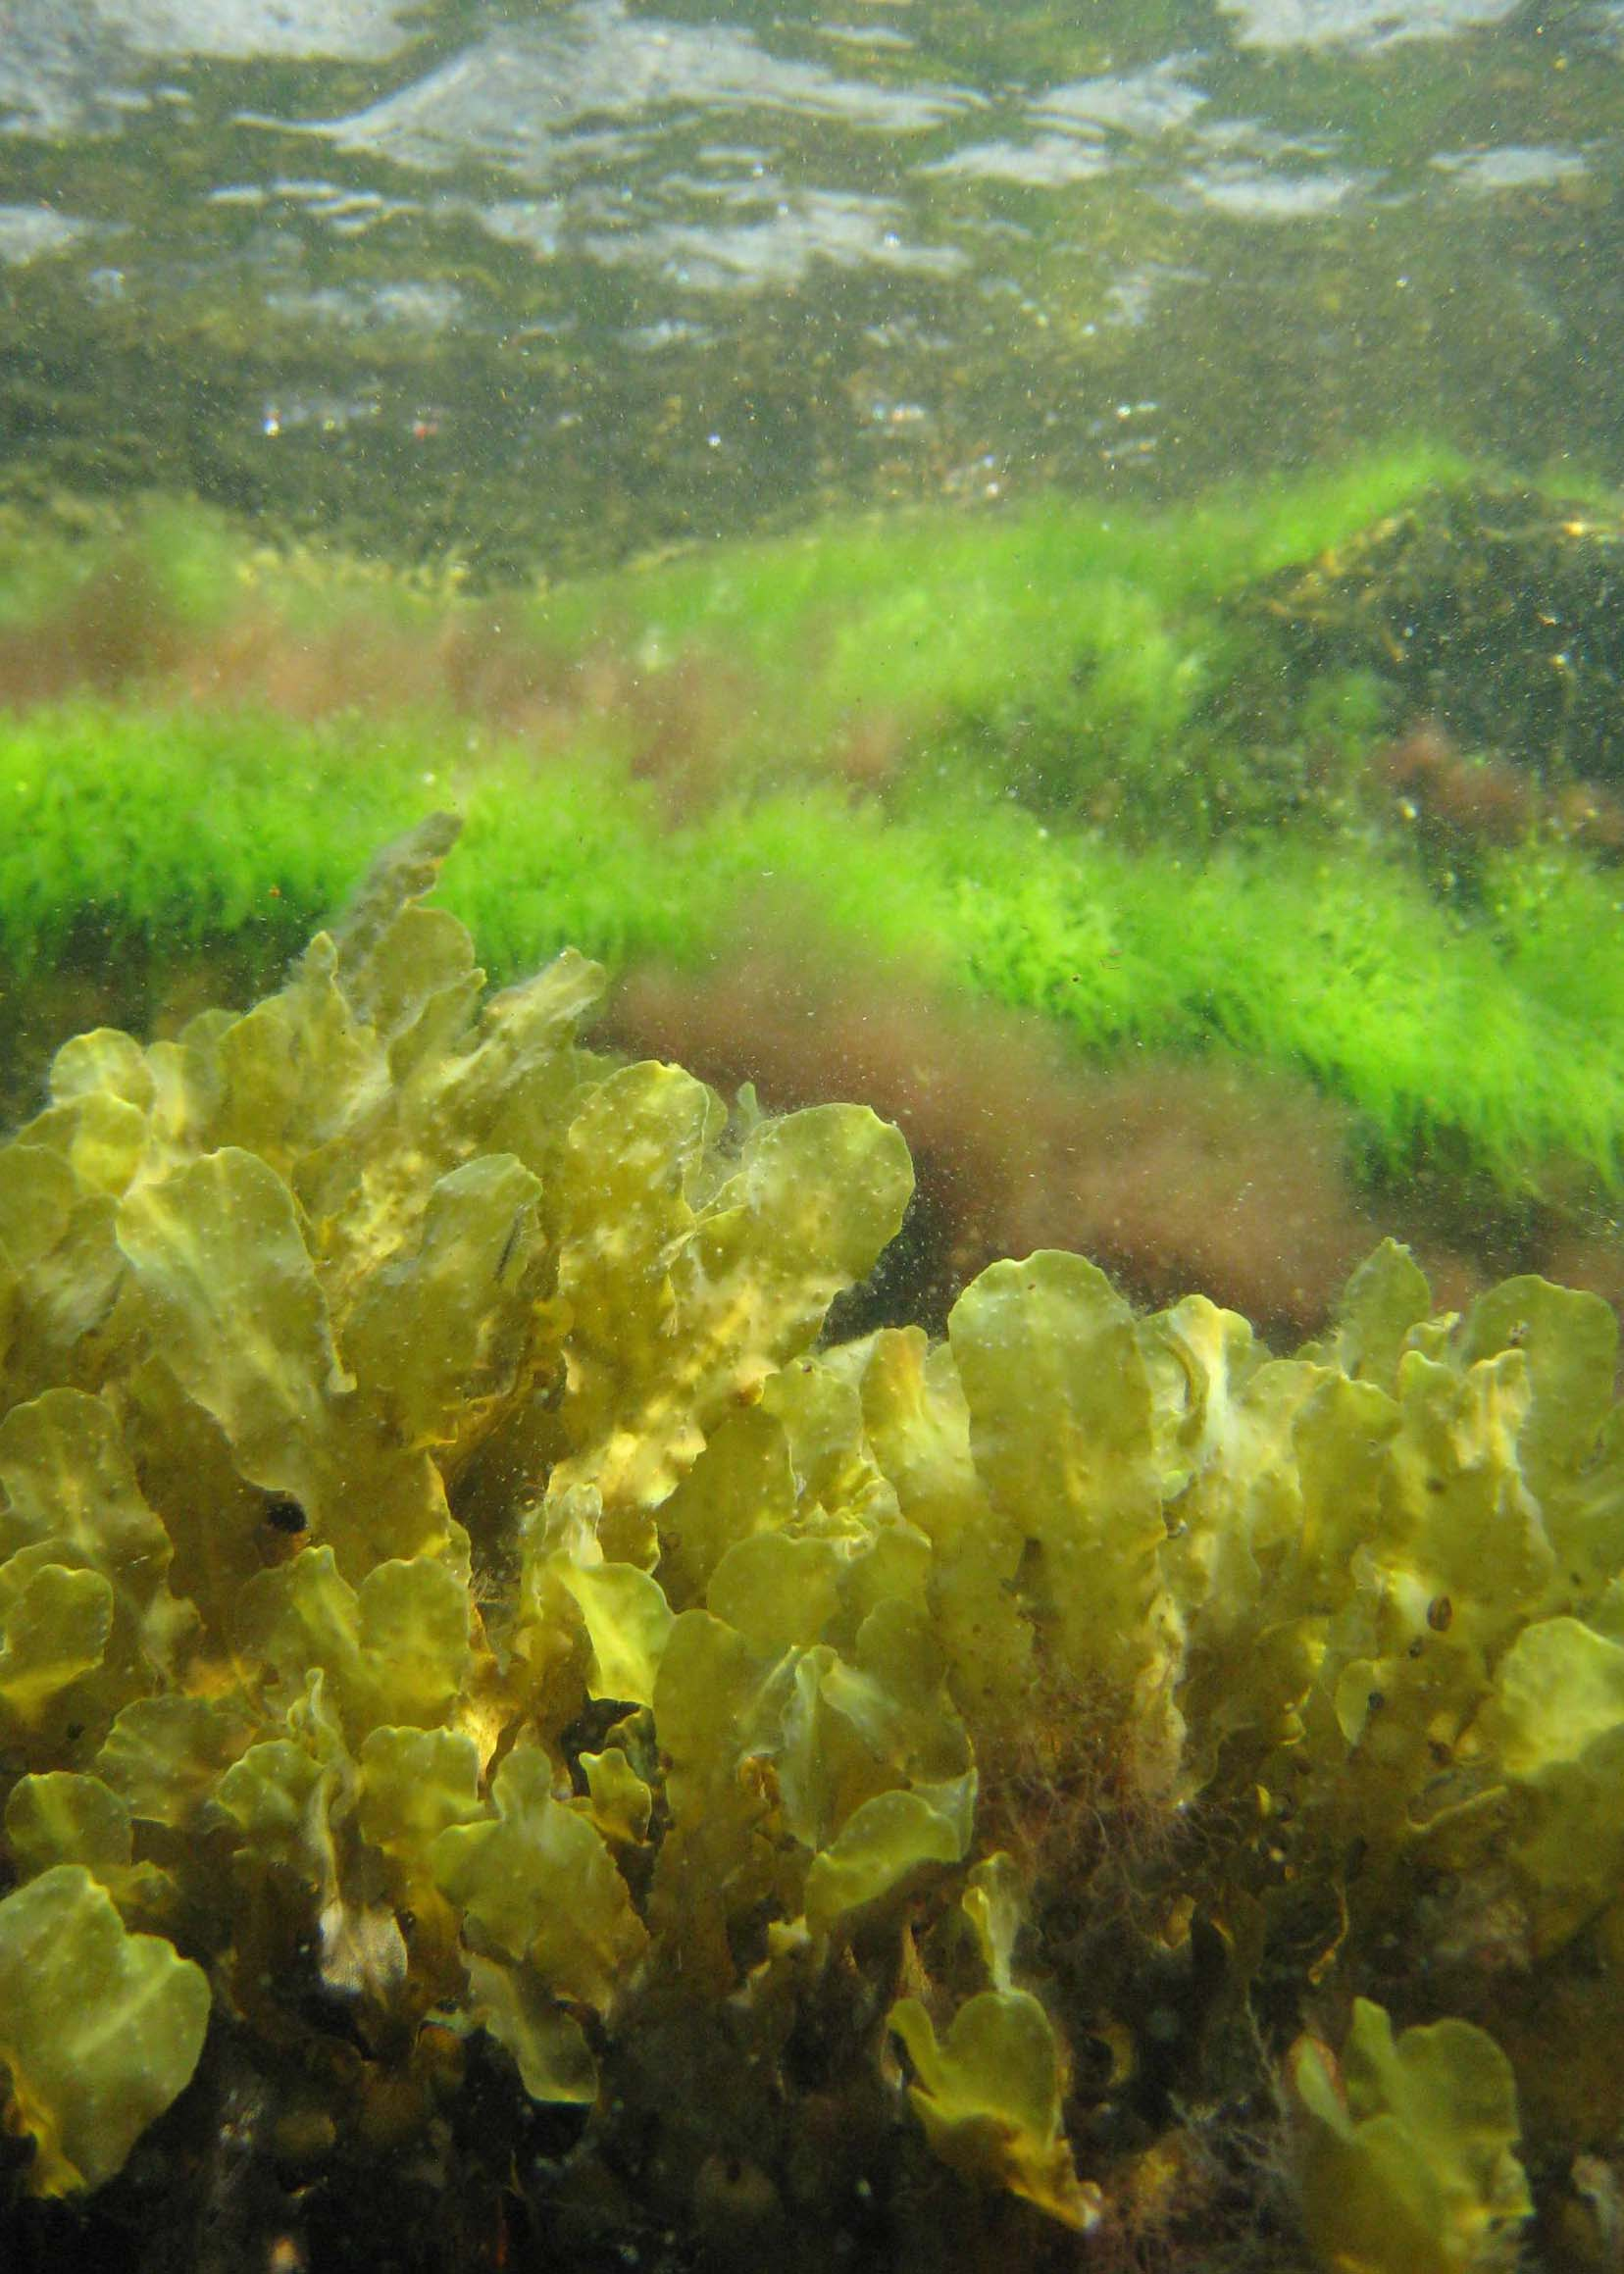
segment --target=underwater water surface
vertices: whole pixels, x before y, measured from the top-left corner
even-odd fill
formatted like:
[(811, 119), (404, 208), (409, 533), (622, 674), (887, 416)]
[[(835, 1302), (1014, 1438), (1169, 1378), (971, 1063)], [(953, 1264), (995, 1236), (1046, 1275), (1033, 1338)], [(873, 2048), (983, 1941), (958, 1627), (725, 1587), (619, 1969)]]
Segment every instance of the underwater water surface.
[(948, 498), (979, 506), (1050, 488), (1171, 493), (1417, 430), (1520, 464), (1617, 459), (1620, 18), (1603, 3), (1536, 8), (1483, 0), (1249, 0), (990, 8), (954, 0), (659, 10), (616, 0), (523, 6), (9, 0), (0, 24), (0, 391), (9, 483), (178, 481), (234, 504), (316, 521), (388, 551), (446, 549), (521, 573), (802, 517), (840, 501)]

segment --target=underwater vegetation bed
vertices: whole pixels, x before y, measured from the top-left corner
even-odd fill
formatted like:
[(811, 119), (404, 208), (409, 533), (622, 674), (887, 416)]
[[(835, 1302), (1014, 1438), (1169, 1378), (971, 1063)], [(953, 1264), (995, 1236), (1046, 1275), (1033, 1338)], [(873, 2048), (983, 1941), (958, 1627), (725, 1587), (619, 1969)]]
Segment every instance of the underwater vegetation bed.
[(680, 1068), (583, 1046), (603, 973), (574, 952), (489, 995), (464, 927), (424, 899), (457, 832), (436, 818), (376, 861), (348, 913), (249, 1011), (204, 1010), (153, 1044), (103, 1027), (57, 1052), (46, 1107), (0, 1148), (0, 2058), (8, 2141), (2, 2238), (25, 2266), (94, 2247), (108, 2265), (368, 2264), (951, 2269), (1149, 2264), (1489, 2274), (1528, 2247), (1553, 2266), (1603, 2266), (1618, 2206), (1624, 1446), (1607, 1304), (1525, 1276), (1440, 1314), (1414, 1258), (1388, 1242), (1352, 1276), (1326, 1336), (1282, 1358), (1201, 1294), (1137, 1313), (1091, 1262), (1055, 1249), (990, 1265), (957, 1298), (940, 1339), (910, 1326), (844, 1339), (825, 1322), (898, 1230), (913, 1179), (901, 1136), (864, 1106), (732, 1107)]
[[(498, 978), (515, 978), (568, 942), (603, 959), (620, 983), (604, 1033), (634, 1048), (681, 1054), (727, 1090), (750, 1079), (778, 1105), (860, 1090), (902, 1123), (921, 1161), (934, 1318), (981, 1260), (1048, 1238), (1088, 1246), (1156, 1299), (1194, 1279), (1270, 1325), (1304, 1332), (1379, 1228), (1402, 1231), (1453, 1292), (1516, 1264), (1553, 1268), (1617, 1292), (1612, 1228), (1624, 1132), (1624, 753), (1618, 745), (1611, 501), (1560, 502), (1422, 446), (1147, 518), (1073, 500), (998, 517), (904, 515), (655, 560), (581, 583), (474, 595), (450, 564), (415, 575), (262, 544), (200, 510), (155, 500), (125, 518), (67, 508), (14, 551), (0, 597), (0, 941), (15, 979), (2, 1013), (18, 1107), (57, 1038), (97, 1016), (175, 1022), (203, 991), (245, 999), (354, 884), (374, 844), (440, 802), (465, 815), (464, 855), (447, 892)], [(1184, 1235), (1125, 1181), (1110, 1122), (1182, 1149), (1162, 1178), (1193, 1194)]]

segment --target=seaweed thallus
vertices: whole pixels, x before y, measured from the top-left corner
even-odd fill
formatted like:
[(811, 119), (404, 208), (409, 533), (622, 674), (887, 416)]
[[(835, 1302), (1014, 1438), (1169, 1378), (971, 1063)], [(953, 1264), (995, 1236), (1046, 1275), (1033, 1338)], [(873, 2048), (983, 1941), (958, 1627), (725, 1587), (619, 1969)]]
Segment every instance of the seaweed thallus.
[(1282, 1359), (1200, 1295), (1139, 1317), (1090, 1263), (1056, 1250), (991, 1266), (959, 1298), (942, 1342), (910, 1328), (820, 1341), (828, 1307), (895, 1232), (911, 1186), (902, 1139), (865, 1108), (824, 1106), (770, 1120), (665, 1064), (622, 1064), (577, 1044), (599, 974), (571, 955), (485, 1003), (466, 932), (422, 901), (454, 830), (433, 822), (381, 860), (341, 927), (316, 937), (280, 993), (149, 1046), (102, 1029), (57, 1054), (48, 1106), (0, 1150), (0, 1741), (10, 1890), (0, 1901), (0, 2047), (16, 2201), (138, 2187), (137, 2203), (207, 2191), (223, 2125), (261, 2156), (290, 2226), (385, 2170), (391, 2202), (452, 2172), (571, 2263), (656, 2236), (673, 2263), (771, 2248), (788, 2264), (1061, 2263), (1077, 2249), (1430, 2273), (1509, 2259), (1538, 2198), (1565, 2234), (1592, 2214), (1624, 2112), (1616, 2060), (1624, 1854), (1624, 1437), (1612, 1405), (1615, 1325), (1600, 1301), (1523, 1279), (1439, 1318), (1417, 1266), (1390, 1245), (1359, 1271), (1325, 1340)]

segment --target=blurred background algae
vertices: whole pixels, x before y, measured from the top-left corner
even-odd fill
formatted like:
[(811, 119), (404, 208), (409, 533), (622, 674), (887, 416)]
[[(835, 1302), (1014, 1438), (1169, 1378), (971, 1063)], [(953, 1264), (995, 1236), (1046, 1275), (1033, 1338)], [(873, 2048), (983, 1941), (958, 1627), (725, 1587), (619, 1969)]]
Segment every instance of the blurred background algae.
[[(0, 1010), (18, 1110), (57, 1040), (97, 1018), (173, 1027), (202, 1000), (247, 1000), (356, 880), (372, 846), (439, 799), (467, 818), (462, 871), (447, 892), (501, 979), (574, 943), (612, 972), (603, 1034), (782, 1105), (859, 1094), (900, 1123), (922, 1169), (903, 1311), (940, 1325), (957, 1287), (993, 1256), (1051, 1241), (1094, 1252), (1148, 1300), (1197, 1285), (1288, 1335), (1318, 1327), (1333, 1289), (1381, 1231), (1409, 1238), (1451, 1298), (1509, 1269), (1539, 1268), (1614, 1294), (1624, 1073), (1615, 731), (1617, 509), (1474, 476), (1439, 452), (1410, 449), (1157, 513), (1046, 501), (986, 526), (941, 513), (844, 521), (500, 593), (267, 541), (217, 514), (161, 502), (62, 515), (58, 536), (20, 546), (0, 597), (0, 797), (15, 824), (0, 851), (0, 935), (15, 979)], [(1569, 695), (1546, 702), (1558, 621)], [(986, 1109), (987, 1065), (1010, 1105)]]

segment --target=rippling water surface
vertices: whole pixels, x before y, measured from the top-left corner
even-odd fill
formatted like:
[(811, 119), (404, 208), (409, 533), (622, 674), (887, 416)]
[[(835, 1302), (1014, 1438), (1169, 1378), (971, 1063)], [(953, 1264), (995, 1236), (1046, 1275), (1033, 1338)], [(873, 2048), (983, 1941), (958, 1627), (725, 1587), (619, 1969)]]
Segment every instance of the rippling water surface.
[(953, 496), (987, 504), (1050, 482), (1173, 490), (1409, 428), (1533, 467), (1565, 453), (1616, 474), (1623, 432), (1614, 343), (1624, 332), (1624, 9), (1591, 0), (1540, 10), (1496, 0), (1104, 0), (1094, 6), (909, 0), (718, 6), (531, 0), (0, 0), (0, 449), (11, 493), (162, 479), (413, 550), (453, 542), (491, 564), (602, 557), (644, 543), (793, 518), (833, 499)]

